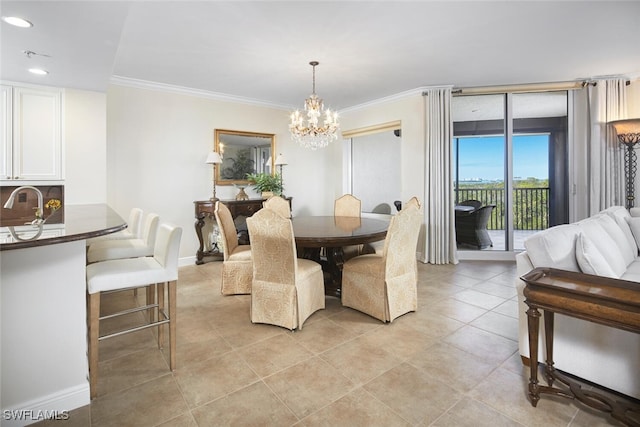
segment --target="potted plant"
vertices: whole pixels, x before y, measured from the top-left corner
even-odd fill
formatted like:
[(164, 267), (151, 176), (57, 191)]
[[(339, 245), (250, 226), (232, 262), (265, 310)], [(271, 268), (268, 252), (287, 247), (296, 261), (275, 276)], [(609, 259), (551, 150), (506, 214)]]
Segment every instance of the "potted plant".
[(266, 173), (254, 173), (252, 174), (247, 174), (246, 176), (247, 178), (255, 188), (259, 192), (261, 193), (263, 198), (269, 197), (273, 195), (280, 195), (282, 192), (282, 187), (279, 175), (274, 173), (274, 175)]

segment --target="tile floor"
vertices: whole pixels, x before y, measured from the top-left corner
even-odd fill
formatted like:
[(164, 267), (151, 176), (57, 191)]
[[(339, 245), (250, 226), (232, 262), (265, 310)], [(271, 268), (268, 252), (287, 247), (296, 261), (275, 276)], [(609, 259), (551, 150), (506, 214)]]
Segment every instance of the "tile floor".
[[(419, 310), (386, 324), (341, 305), (338, 299), (327, 297), (326, 309), (310, 316), (301, 331), (291, 332), (275, 326), (252, 324), (249, 316), (250, 296), (220, 296), (220, 262), (181, 267), (178, 288), (177, 371), (169, 372), (166, 351), (157, 350), (151, 329), (103, 341), (100, 348), (99, 397), (88, 406), (72, 411), (68, 421), (42, 422), (38, 426), (56, 425), (75, 426), (206, 426), (229, 425), (275, 426), (581, 426), (618, 425), (614, 420), (570, 400), (543, 396), (536, 409), (529, 404), (525, 393), (528, 375), (519, 358), (517, 342), (517, 312), (514, 263), (464, 261), (457, 265), (439, 266), (419, 264)], [(111, 308), (132, 304), (134, 297), (131, 291), (104, 297)]]

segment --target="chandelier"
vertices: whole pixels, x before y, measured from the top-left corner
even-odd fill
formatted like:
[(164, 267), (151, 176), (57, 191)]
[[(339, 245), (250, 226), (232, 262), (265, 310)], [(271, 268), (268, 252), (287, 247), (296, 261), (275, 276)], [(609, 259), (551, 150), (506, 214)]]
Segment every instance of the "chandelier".
[[(317, 61), (313, 61), (309, 63), (313, 68), (313, 87), (312, 94), (305, 101), (305, 105), (306, 119), (298, 110), (291, 114), (291, 121), (289, 125), (289, 129), (293, 139), (302, 146), (313, 150), (325, 147), (332, 141), (337, 140), (339, 127), (337, 112), (333, 112), (327, 109), (325, 113), (322, 99), (317, 96), (315, 92), (315, 67), (320, 63)], [(324, 119), (322, 125), (319, 124), (319, 118), (324, 115)]]

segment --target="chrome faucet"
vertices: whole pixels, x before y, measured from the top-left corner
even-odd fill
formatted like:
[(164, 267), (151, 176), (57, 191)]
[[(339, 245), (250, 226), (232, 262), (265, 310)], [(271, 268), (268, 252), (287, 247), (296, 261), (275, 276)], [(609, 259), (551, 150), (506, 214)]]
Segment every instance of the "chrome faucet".
[(33, 190), (37, 195), (38, 205), (36, 209), (35, 218), (32, 222), (24, 224), (39, 225), (44, 222), (43, 215), (43, 196), (41, 191), (37, 188), (33, 186), (22, 186), (13, 190), (3, 208), (12, 209), (16, 196), (20, 191), (28, 189)]

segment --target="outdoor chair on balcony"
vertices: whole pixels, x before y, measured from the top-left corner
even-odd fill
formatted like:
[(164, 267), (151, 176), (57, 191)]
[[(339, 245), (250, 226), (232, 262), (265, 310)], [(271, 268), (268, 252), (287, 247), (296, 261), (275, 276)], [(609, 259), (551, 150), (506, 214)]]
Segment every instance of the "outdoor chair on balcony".
[(456, 241), (458, 245), (468, 245), (476, 247), (479, 249), (484, 249), (493, 245), (487, 229), (488, 222), (495, 205), (487, 205), (466, 214), (460, 213), (455, 215)]
[(470, 200), (466, 200), (459, 203), (458, 206), (470, 206), (477, 210), (478, 209), (482, 206), (482, 202), (481, 202), (477, 200), (469, 199)]

